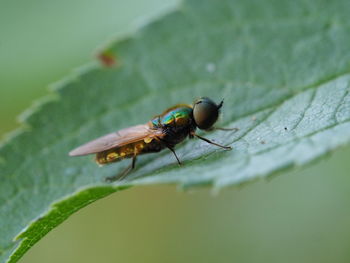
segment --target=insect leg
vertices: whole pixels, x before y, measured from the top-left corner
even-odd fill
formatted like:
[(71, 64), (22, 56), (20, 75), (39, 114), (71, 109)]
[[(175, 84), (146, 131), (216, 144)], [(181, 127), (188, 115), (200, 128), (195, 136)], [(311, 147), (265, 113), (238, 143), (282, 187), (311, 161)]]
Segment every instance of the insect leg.
[(136, 155), (137, 157), (136, 153), (133, 157), (131, 167), (131, 169), (134, 169), (135, 168), (136, 160)]
[(168, 146), (166, 147), (173, 153), (176, 158), (179, 165), (181, 165), (181, 162), (178, 157), (175, 151), (172, 147)]
[(134, 155), (132, 159), (132, 163), (127, 167), (120, 173), (114, 176), (108, 177), (106, 179), (107, 182), (112, 182), (117, 180), (121, 180), (125, 178), (128, 173), (135, 168), (136, 160), (136, 155)]
[(237, 131), (240, 129), (238, 128), (229, 128), (215, 127), (212, 127), (206, 131), (210, 131), (219, 130), (224, 131)]
[(193, 134), (193, 135), (202, 140), (210, 144), (212, 144), (225, 149), (231, 149), (233, 148), (229, 146), (225, 146), (215, 143), (212, 141), (208, 139), (198, 135), (194, 133)]

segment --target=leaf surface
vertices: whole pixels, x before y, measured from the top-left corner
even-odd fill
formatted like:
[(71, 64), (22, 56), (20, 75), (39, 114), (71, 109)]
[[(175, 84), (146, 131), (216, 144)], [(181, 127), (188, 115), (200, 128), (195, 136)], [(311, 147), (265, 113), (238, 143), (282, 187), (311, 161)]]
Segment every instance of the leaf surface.
[[(95, 63), (58, 84), (52, 96), (28, 112), (23, 128), (2, 145), (0, 152), (0, 232), (0, 262), (15, 262), (39, 239), (74, 212), (88, 204), (113, 192), (136, 185), (174, 183), (185, 188), (209, 184), (215, 189), (238, 184), (260, 177), (265, 177), (293, 166), (306, 164), (349, 142), (350, 138), (350, 81), (349, 24), (350, 2), (345, 0), (329, 1), (271, 1), (233, 1), (187, 0), (171, 13), (137, 31), (132, 37), (112, 44), (99, 56), (105, 66)], [(232, 151), (222, 150), (198, 140), (187, 141), (177, 148), (177, 153), (184, 165), (179, 168), (172, 154), (165, 150), (161, 153), (142, 156), (135, 171), (124, 181), (108, 184), (103, 179), (115, 174), (128, 165), (128, 161), (98, 168), (90, 156), (74, 158), (68, 156), (68, 152), (79, 145), (100, 136), (126, 127), (143, 123), (170, 106), (181, 102), (188, 103), (199, 96), (208, 96), (217, 101), (225, 99), (220, 126), (240, 128), (237, 132), (215, 131), (205, 136), (219, 143), (234, 146)]]

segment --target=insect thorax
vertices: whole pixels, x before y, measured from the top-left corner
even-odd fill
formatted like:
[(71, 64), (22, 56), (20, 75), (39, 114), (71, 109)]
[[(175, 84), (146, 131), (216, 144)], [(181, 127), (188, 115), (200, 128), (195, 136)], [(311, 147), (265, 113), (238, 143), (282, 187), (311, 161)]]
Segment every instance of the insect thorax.
[(193, 120), (192, 111), (192, 107), (184, 105), (179, 105), (178, 107), (174, 107), (169, 109), (160, 115), (154, 117), (151, 121), (154, 128), (159, 128), (165, 126), (171, 127), (175, 127), (188, 126), (192, 124)]
[(166, 136), (162, 139), (170, 146), (173, 146), (184, 140), (188, 136), (191, 131), (195, 130), (195, 125), (193, 120), (192, 111), (192, 107), (185, 105), (178, 105), (180, 106), (171, 108), (166, 111), (161, 115), (157, 116), (151, 121), (154, 128), (158, 129), (162, 129)]

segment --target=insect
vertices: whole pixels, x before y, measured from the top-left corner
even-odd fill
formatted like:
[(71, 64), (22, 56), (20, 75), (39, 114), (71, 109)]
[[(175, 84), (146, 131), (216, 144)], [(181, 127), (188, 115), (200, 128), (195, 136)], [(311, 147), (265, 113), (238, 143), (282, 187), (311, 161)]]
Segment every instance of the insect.
[[(187, 137), (192, 138), (196, 137), (206, 142), (225, 149), (231, 149), (231, 147), (218, 144), (195, 133), (196, 129), (208, 130), (213, 129), (213, 124), (217, 121), (223, 101), (218, 104), (205, 96), (194, 101), (193, 105), (183, 104), (176, 105), (168, 109), (161, 114), (156, 116), (147, 123), (126, 128), (106, 135), (89, 142), (73, 150), (68, 154), (71, 156), (78, 156), (92, 154), (96, 154), (96, 162), (101, 165), (116, 162), (126, 158), (132, 158), (131, 164), (123, 171), (118, 175), (106, 178), (110, 181), (124, 178), (135, 167), (137, 156), (142, 154), (158, 152), (167, 148), (173, 153), (178, 163), (181, 163), (174, 149), (177, 144), (183, 141)], [(235, 128), (231, 129), (217, 128), (223, 130), (234, 130)]]

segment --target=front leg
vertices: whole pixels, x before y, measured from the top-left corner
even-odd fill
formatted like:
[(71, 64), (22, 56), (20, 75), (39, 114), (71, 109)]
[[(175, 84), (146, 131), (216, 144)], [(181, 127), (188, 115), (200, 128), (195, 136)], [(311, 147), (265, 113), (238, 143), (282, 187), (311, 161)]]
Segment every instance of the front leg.
[(239, 128), (228, 128), (216, 127), (212, 127), (206, 130), (207, 131), (212, 131), (216, 130), (227, 131), (235, 131), (235, 132), (239, 130)]
[(218, 144), (208, 139), (198, 135), (196, 133), (192, 133), (192, 135), (210, 144), (212, 144), (225, 149), (230, 150), (233, 148), (230, 146), (226, 146)]

